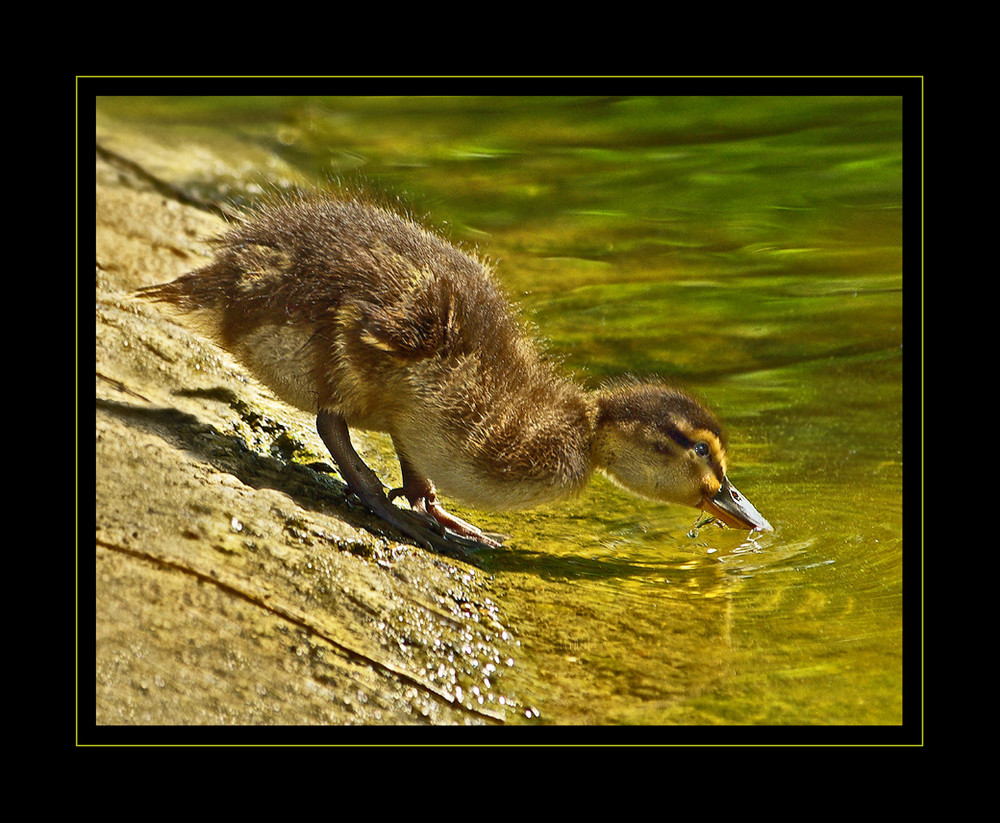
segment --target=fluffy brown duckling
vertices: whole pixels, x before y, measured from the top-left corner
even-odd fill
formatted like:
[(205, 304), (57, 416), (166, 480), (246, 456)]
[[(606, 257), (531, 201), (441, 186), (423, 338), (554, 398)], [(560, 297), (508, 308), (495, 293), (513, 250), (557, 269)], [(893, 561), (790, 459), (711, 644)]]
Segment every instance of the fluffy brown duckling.
[[(499, 545), (476, 527), (446, 512), (437, 496), (437, 488), (473, 506), (500, 509), (532, 506), (577, 493), (598, 469), (625, 488), (651, 499), (701, 508), (732, 528), (771, 530), (771, 526), (728, 481), (725, 439), (714, 416), (687, 393), (657, 381), (626, 380), (590, 393), (558, 374), (526, 335), (486, 263), (393, 210), (356, 195), (319, 193), (276, 199), (242, 220), (219, 240), (214, 262), (169, 283), (140, 290), (143, 295), (194, 315), (201, 326), (282, 400), (317, 415), (317, 429), (350, 490), (374, 513), (421, 545), (430, 546), (447, 530), (488, 545)], [(351, 446), (349, 427), (390, 433), (402, 469), (402, 488), (389, 492)], [(421, 517), (414, 517), (390, 502), (401, 494)]]

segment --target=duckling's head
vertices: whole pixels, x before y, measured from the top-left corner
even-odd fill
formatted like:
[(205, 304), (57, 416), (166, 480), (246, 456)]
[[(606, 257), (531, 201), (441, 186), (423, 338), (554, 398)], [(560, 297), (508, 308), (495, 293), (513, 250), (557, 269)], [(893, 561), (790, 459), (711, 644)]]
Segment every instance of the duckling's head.
[(635, 493), (655, 500), (692, 506), (701, 509), (733, 528), (771, 530), (771, 525), (728, 481), (726, 445), (720, 426), (710, 411), (688, 394), (674, 387), (656, 382), (623, 382), (598, 391), (595, 447), (596, 465), (617, 483)]

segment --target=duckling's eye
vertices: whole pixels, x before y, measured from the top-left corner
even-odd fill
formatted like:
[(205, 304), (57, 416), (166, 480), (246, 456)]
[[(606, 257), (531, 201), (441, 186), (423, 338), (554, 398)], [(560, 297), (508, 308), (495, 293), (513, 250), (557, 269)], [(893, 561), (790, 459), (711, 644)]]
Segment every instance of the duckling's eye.
[(693, 448), (696, 455), (700, 457), (707, 457), (709, 454), (709, 447), (707, 443), (703, 442), (697, 442)]

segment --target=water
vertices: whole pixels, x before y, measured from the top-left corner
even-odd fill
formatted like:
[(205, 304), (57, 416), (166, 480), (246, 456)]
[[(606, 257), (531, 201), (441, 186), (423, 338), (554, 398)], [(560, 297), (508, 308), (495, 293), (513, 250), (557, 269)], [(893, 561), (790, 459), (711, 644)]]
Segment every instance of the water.
[(899, 724), (902, 719), (902, 106), (899, 98), (582, 98), (113, 99), (101, 101), (99, 111), (137, 127), (205, 147), (225, 144), (226, 163), (205, 166), (179, 182), (197, 192), (251, 193), (256, 182), (232, 142), (283, 159), (308, 179), (360, 173), (389, 191), (399, 192), (458, 242), (478, 247), (496, 263), (498, 275), (564, 367), (589, 387), (620, 372), (653, 373), (678, 380), (709, 402), (729, 432), (731, 479), (777, 529), (762, 536), (704, 526), (691, 535), (698, 512), (635, 500), (599, 477), (579, 499), (513, 516), (452, 508), (491, 531), (514, 535), (508, 548), (483, 553), (506, 622), (516, 629), (524, 654), (504, 679), (539, 715), (524, 722), (668, 724)]

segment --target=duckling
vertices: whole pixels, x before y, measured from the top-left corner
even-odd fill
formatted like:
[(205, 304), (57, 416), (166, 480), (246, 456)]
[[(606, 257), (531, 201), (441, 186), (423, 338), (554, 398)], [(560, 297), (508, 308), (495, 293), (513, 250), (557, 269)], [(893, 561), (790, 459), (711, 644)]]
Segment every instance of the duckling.
[[(520, 508), (556, 500), (579, 492), (597, 469), (627, 490), (655, 500), (700, 508), (733, 528), (771, 530), (771, 526), (728, 480), (726, 443), (716, 418), (688, 393), (657, 380), (622, 379), (596, 391), (586, 391), (559, 373), (525, 332), (485, 261), (367, 195), (330, 192), (279, 196), (241, 218), (219, 241), (213, 263), (165, 284), (142, 288), (141, 295), (190, 314), (200, 328), (233, 354), (283, 401), (316, 415), (316, 427), (349, 490), (377, 516), (425, 548), (450, 532), (492, 547), (499, 541), (444, 509), (437, 489), (475, 507)], [(377, 475), (357, 454), (349, 437), (351, 428), (389, 433), (398, 457), (403, 485), (387, 493)], [(416, 518), (391, 502), (405, 496)]]

